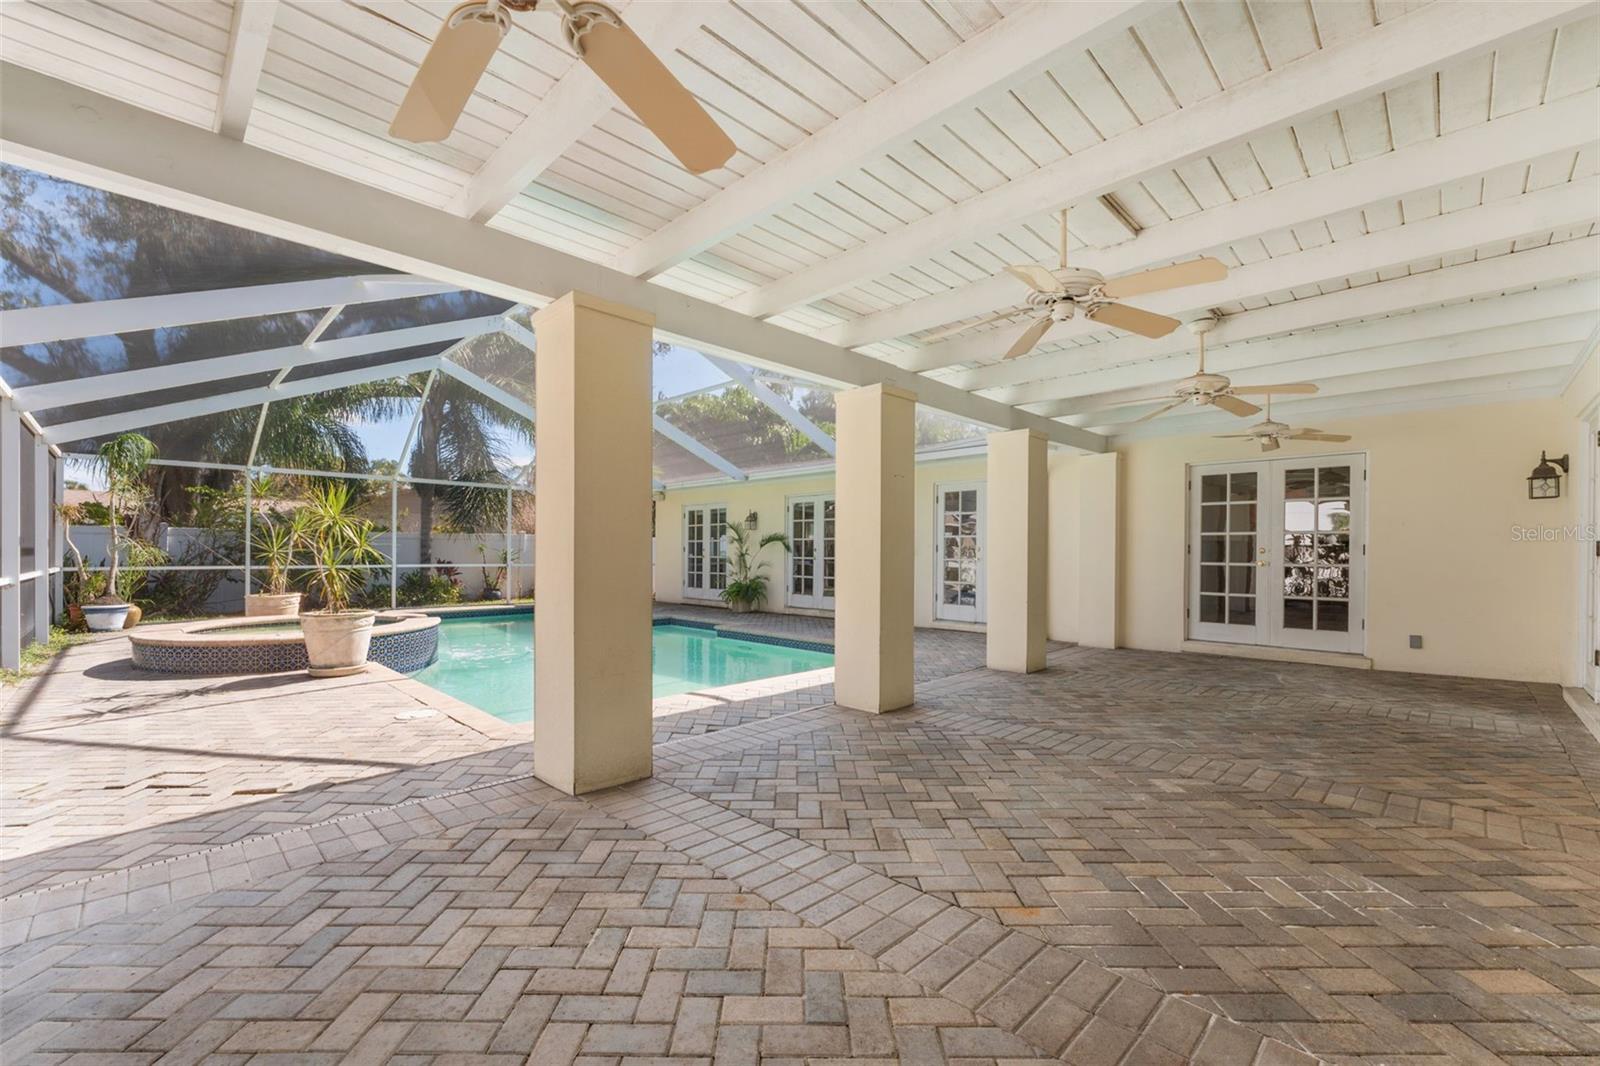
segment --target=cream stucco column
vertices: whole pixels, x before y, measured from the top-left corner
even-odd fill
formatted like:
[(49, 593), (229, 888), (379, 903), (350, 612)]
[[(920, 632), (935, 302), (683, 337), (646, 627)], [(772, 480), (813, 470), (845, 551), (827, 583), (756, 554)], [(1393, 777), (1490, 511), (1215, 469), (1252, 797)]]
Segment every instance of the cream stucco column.
[(1041, 432), (1023, 429), (987, 435), (987, 492), (985, 537), (987, 604), (987, 664), (990, 669), (1026, 673), (1044, 669), (1045, 663), (1047, 532), (1047, 441)]
[(838, 577), (835, 614), (835, 698), (840, 706), (875, 713), (904, 708), (914, 701), (914, 460), (915, 394), (881, 384), (846, 391), (837, 395), (836, 554)]
[(580, 293), (570, 293), (536, 313), (536, 470), (539, 513), (536, 576), (534, 773), (539, 779), (572, 795), (649, 777), (652, 771), (650, 541), (652, 315)]

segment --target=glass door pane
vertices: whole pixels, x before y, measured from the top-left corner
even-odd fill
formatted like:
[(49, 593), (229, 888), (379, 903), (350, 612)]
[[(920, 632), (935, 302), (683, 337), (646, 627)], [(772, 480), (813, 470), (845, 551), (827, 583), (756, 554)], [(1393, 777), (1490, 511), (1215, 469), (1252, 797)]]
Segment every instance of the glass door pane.
[(816, 504), (810, 500), (801, 500), (790, 503), (790, 602), (797, 606), (810, 606), (815, 593), (815, 548)]
[(705, 544), (705, 510), (701, 508), (686, 508), (685, 513), (685, 559), (684, 586), (686, 590), (701, 590), (705, 589), (706, 573)]
[(982, 582), (982, 518), (981, 487), (973, 485), (942, 485), (935, 490), (938, 502), (936, 564), (937, 570), (935, 616), (946, 620), (976, 622), (982, 620), (983, 595)]
[(1361, 650), (1362, 601), (1359, 592), (1364, 546), (1358, 512), (1364, 501), (1364, 466), (1359, 458), (1339, 457), (1330, 459), (1281, 460), (1274, 464), (1279, 503), (1281, 557), (1277, 567), (1281, 577), (1275, 642), (1288, 646), (1344, 651)]

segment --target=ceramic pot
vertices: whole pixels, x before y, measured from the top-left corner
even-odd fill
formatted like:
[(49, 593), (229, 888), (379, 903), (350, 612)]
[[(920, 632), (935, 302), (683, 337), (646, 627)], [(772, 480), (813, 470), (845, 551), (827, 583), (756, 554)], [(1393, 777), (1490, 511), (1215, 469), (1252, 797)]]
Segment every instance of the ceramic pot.
[(309, 665), (309, 673), (316, 677), (344, 676), (367, 670), (372, 633), (376, 615), (371, 611), (346, 611), (335, 613), (312, 612), (300, 615)]
[(82, 604), (81, 610), (88, 627), (93, 632), (114, 632), (124, 628), (131, 604)]
[(299, 615), (302, 595), (299, 591), (279, 594), (267, 593), (250, 594), (245, 597), (245, 617), (293, 617)]

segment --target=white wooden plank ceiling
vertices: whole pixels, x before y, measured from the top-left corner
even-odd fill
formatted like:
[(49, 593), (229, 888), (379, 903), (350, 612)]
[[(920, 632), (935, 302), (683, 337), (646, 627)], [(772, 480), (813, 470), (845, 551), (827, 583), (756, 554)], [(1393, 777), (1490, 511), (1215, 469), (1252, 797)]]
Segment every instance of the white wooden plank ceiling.
[[(998, 362), (1020, 325), (1004, 323), (928, 343), (928, 332), (1017, 303), (1022, 290), (996, 274), (1007, 262), (1054, 262), (1054, 211), (1070, 200), (1074, 260), (1112, 274), (1212, 254), (1231, 268), (1229, 280), (1133, 301), (1179, 318), (1222, 314), (1212, 351), (1244, 381), (1312, 377), (1325, 387), (1302, 411), (1471, 399), (1545, 393), (1558, 388), (1594, 329), (1600, 268), (1600, 9), (1593, 3), (1464, 4), (1451, 0), (1157, 0), (1063, 4), (1014, 0), (700, 0), (617, 5), (731, 135), (739, 150), (725, 169), (692, 176), (571, 57), (551, 16), (521, 13), (452, 136), (437, 145), (394, 142), (386, 126), (452, 0), (243, 0), (254, 12), (223, 0), (31, 0), (0, 5), (0, 57), (436, 207), (1050, 416), (1117, 433), (1148, 407), (1103, 407), (1187, 374), (1193, 340), (1185, 330), (1157, 342), (1066, 322), (1025, 359)], [(1211, 414), (1156, 425), (1200, 430), (1227, 416)]]

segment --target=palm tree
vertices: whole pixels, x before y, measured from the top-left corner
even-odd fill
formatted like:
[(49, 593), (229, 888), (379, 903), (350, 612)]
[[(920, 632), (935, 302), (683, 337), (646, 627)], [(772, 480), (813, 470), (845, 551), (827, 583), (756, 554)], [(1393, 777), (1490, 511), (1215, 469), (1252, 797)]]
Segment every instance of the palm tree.
[[(515, 444), (532, 445), (533, 422), (462, 383), (440, 374), (428, 392), (408, 466), (412, 477), (511, 484), (503, 470), (511, 465), (506, 449)], [(495, 528), (503, 523), (504, 495), (496, 490), (477, 490), (414, 483), (419, 500), (420, 556), (424, 564), (432, 562), (432, 531), (436, 506), (442, 506), (455, 525), (467, 529)], [(516, 396), (532, 400), (533, 356), (521, 344), (499, 333), (472, 338), (451, 352), (451, 359)]]

